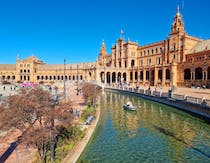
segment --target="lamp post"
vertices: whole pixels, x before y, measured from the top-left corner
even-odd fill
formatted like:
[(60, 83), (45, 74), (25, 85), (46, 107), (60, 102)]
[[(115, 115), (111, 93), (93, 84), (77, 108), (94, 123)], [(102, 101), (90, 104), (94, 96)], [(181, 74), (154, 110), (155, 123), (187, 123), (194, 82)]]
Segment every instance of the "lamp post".
[[(56, 138), (56, 134), (54, 132), (54, 117), (52, 117), (51, 120), (51, 129), (50, 133), (51, 137), (51, 162), (54, 162), (55, 158), (55, 154), (54, 150), (55, 152)], [(57, 105), (59, 101), (58, 102), (58, 97), (56, 93), (54, 96), (53, 94), (51, 101), (51, 105), (53, 110), (53, 112), (56, 105)]]
[(79, 91), (78, 84), (79, 80), (78, 71), (79, 65), (77, 63), (77, 95), (79, 95)]
[(63, 95), (65, 99), (66, 97), (66, 75), (65, 77), (66, 71), (66, 59), (64, 59), (64, 81), (63, 85), (64, 83), (63, 90)]

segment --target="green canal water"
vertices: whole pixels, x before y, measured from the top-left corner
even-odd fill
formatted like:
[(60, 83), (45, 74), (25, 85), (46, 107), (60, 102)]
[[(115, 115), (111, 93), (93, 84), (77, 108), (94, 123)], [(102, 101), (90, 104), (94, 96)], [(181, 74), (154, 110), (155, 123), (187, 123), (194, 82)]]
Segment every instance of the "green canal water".
[[(99, 103), (101, 111), (101, 116), (95, 132), (89, 144), (78, 161), (80, 163), (134, 163), (149, 162), (147, 163), (156, 162), (186, 162), (205, 163), (210, 162), (210, 125), (203, 122), (201, 120), (174, 108), (150, 101), (141, 98), (120, 93), (111, 92), (103, 92), (99, 100)], [(124, 111), (122, 105), (128, 101), (132, 101), (133, 105), (140, 107), (136, 112)]]

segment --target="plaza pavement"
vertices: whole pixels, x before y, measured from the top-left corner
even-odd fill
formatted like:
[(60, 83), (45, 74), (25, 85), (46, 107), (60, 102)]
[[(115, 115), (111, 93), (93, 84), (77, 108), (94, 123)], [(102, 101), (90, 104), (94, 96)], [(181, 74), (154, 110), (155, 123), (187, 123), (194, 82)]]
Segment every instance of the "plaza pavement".
[[(6, 163), (23, 162), (32, 163), (37, 156), (36, 157), (37, 150), (33, 148), (26, 148), (24, 144), (20, 144), (16, 149), (9, 157), (5, 162)], [(10, 130), (12, 131), (1, 133), (0, 134), (0, 156), (5, 152), (10, 145), (11, 142), (14, 142), (21, 133), (17, 130)], [(83, 111), (85, 105), (83, 96), (80, 94), (81, 95), (76, 95), (76, 87), (72, 85), (68, 85), (66, 89), (67, 91), (67, 100), (70, 100), (74, 103), (73, 104), (72, 108), (75, 110), (79, 107), (81, 112)], [(13, 90), (12, 91), (10, 87), (14, 85), (7, 85), (4, 91), (3, 85), (0, 85), (0, 95), (2, 92), (3, 96), (8, 96), (14, 94), (19, 89)], [(78, 153), (76, 153), (69, 159), (77, 160), (75, 159), (79, 157)], [(91, 124), (90, 130), (89, 132), (88, 130), (88, 135), (92, 134), (92, 132), (90, 131), (95, 130), (94, 129)], [(86, 146), (86, 144), (82, 141), (79, 143), (82, 144), (84, 146)], [(77, 146), (76, 151), (78, 151), (84, 148), (78, 148)], [(61, 87), (59, 91), (60, 92), (62, 92), (63, 91)], [(78, 118), (75, 120), (78, 121)], [(58, 84), (61, 85), (63, 84)]]

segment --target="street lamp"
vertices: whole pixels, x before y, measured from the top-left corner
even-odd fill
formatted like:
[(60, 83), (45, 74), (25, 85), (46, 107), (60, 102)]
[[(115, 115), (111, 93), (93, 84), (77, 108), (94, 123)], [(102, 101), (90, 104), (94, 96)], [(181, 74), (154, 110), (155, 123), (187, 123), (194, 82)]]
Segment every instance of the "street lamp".
[[(54, 128), (54, 117), (52, 117), (51, 120), (51, 128), (50, 132), (51, 138), (51, 162), (54, 162), (55, 158), (55, 152), (54, 154), (56, 142), (56, 134), (53, 132)], [(54, 112), (54, 110), (55, 106), (59, 103), (58, 99), (58, 95), (56, 94), (52, 96), (51, 101), (51, 105)]]
[(64, 85), (63, 90), (64, 88), (63, 93), (64, 98), (66, 98), (66, 74), (65, 76), (66, 70), (66, 59), (64, 59)]

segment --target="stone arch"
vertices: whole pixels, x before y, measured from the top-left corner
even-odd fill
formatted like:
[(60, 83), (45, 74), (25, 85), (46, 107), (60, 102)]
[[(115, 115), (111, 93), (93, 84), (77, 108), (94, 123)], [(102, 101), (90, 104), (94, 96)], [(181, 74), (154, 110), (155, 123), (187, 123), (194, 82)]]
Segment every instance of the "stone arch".
[(121, 80), (121, 72), (118, 72), (117, 77), (117, 81), (120, 82)]
[(105, 81), (105, 74), (103, 70), (100, 74), (100, 78), (102, 83), (106, 82)]
[(108, 71), (106, 77), (107, 75), (107, 80), (106, 78), (108, 84), (109, 82), (110, 84), (111, 78), (111, 73), (109, 72)]
[(112, 83), (115, 83), (116, 81), (116, 73), (114, 71), (112, 74)]
[(207, 78), (209, 81), (210, 77), (210, 67), (208, 67), (207, 70)]
[(126, 72), (124, 72), (123, 75), (123, 80), (126, 81), (127, 80), (126, 77)]
[(201, 80), (203, 77), (202, 68), (201, 67), (197, 67), (196, 69), (195, 67), (195, 80)]
[(184, 80), (190, 80), (191, 78), (191, 70), (188, 68), (187, 67), (184, 71)]
[(143, 80), (143, 71), (140, 71), (140, 80), (144, 81)]
[(170, 69), (166, 69), (166, 80), (170, 80)]
[(146, 74), (146, 80), (149, 80), (150, 77), (149, 72), (147, 69)]
[(162, 69), (158, 70), (158, 80), (162, 81), (162, 70), (160, 70)]
[(155, 73), (153, 69), (151, 72), (151, 81), (154, 82), (154, 74), (155, 76), (154, 72)]
[(138, 73), (139, 72), (135, 71), (135, 75), (134, 79), (137, 80), (138, 80)]
[(130, 72), (130, 79), (132, 82), (133, 78), (133, 72)]
[(73, 80), (75, 80), (75, 76), (73, 74)]

